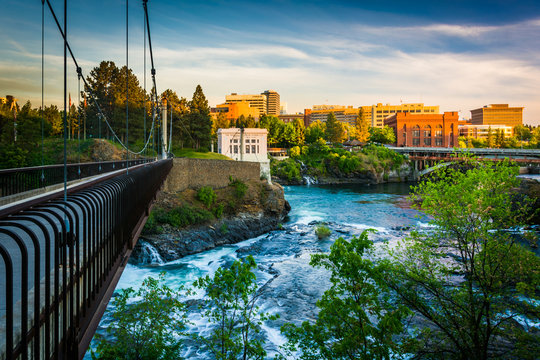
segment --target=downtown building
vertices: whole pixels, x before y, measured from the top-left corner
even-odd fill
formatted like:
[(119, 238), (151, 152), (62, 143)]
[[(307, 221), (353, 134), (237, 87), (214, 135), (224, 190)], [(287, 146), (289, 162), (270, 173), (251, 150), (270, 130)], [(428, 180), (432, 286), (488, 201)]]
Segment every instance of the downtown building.
[(384, 125), (388, 126), (393, 129), (396, 139), (395, 146), (406, 147), (453, 147), (458, 145), (458, 139), (459, 133), (458, 129), (459, 117), (457, 110), (452, 112), (444, 112), (444, 114), (419, 114), (408, 112), (404, 112), (396, 113), (384, 120)]
[(258, 119), (265, 114), (277, 116), (280, 115), (280, 96), (275, 90), (268, 90), (260, 94), (242, 94), (232, 93), (225, 96), (225, 103), (217, 105), (216, 107), (211, 108), (211, 115), (216, 118), (219, 113), (224, 113), (228, 120), (235, 120), (242, 115), (246, 117), (252, 116), (253, 118)]
[(471, 125), (503, 125), (512, 127), (512, 128), (518, 125), (522, 125), (522, 119), (523, 107), (511, 107), (507, 104), (490, 104), (477, 109), (471, 110)]

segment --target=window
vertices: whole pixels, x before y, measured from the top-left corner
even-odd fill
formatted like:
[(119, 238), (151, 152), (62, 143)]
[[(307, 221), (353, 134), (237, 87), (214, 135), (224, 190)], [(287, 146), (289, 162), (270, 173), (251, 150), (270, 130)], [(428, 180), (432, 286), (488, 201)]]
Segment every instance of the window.
[(442, 137), (440, 138), (435, 138), (435, 145), (437, 146), (441, 146), (443, 145), (443, 141)]
[(424, 138), (424, 145), (429, 146), (431, 145), (431, 139), (430, 137), (428, 138)]
[(259, 139), (258, 140), (257, 138), (256, 143), (259, 143)]
[(420, 144), (420, 139), (418, 138), (413, 138), (412, 144), (414, 145), (412, 146), (419, 146)]
[(246, 150), (246, 153), (249, 154), (250, 152), (250, 146), (248, 145), (245, 146)]
[(238, 143), (238, 139), (233, 139), (233, 143)]
[[(420, 127), (417, 125), (415, 125), (412, 129), (412, 134), (413, 138), (419, 138), (420, 136)], [(420, 143), (416, 144), (419, 145), (419, 144)], [(414, 144), (414, 141), (413, 142)]]
[(436, 128), (435, 133), (435, 137), (439, 137), (442, 138), (442, 127), (441, 125), (437, 125)]
[(431, 136), (431, 126), (427, 125), (424, 127), (423, 134), (425, 138), (430, 138)]
[(257, 153), (260, 153), (259, 146), (258, 144), (257, 147)]
[(251, 151), (252, 153), (256, 153), (256, 145), (251, 145)]
[(238, 154), (238, 145), (234, 145), (234, 153), (237, 154)]
[(232, 149), (232, 145), (230, 145), (230, 148), (229, 153), (231, 153), (232, 155), (233, 150)]

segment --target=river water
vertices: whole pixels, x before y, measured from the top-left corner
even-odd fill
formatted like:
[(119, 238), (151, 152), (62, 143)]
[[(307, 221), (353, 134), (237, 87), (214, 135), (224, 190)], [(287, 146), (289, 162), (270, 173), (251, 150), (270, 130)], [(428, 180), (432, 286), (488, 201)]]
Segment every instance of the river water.
[[(168, 263), (161, 262), (153, 256), (155, 264), (144, 266), (128, 265), (119, 282), (117, 290), (129, 287), (138, 288), (145, 277), (156, 276), (165, 270), (167, 284), (174, 289), (181, 285), (190, 286), (198, 277), (214, 273), (217, 268), (249, 255), (254, 257), (258, 265), (256, 272), (258, 284), (262, 289), (259, 305), (263, 311), (281, 315), (278, 320), (266, 323), (263, 328), (267, 339), (267, 350), (271, 355), (285, 340), (278, 329), (285, 322), (299, 323), (305, 320), (313, 319), (316, 313), (315, 303), (329, 285), (328, 272), (309, 266), (310, 254), (329, 251), (330, 245), (339, 237), (349, 238), (371, 227), (378, 231), (369, 237), (379, 245), (385, 241), (392, 243), (405, 235), (409, 226), (427, 226), (426, 221), (419, 212), (410, 208), (407, 198), (409, 191), (409, 184), (294, 186), (285, 187), (285, 196), (292, 208), (281, 230), (271, 232), (250, 240), (193, 255)], [(203, 335), (211, 329), (193, 305), (188, 318), (192, 322), (189, 330)], [(317, 240), (314, 230), (318, 222), (325, 222), (332, 232), (328, 239)], [(185, 358), (206, 358), (197, 349), (196, 345), (187, 342), (184, 351)], [(108, 313), (113, 308), (110, 303), (97, 332), (103, 333), (109, 321)], [(194, 303), (204, 295), (199, 293), (192, 296)]]

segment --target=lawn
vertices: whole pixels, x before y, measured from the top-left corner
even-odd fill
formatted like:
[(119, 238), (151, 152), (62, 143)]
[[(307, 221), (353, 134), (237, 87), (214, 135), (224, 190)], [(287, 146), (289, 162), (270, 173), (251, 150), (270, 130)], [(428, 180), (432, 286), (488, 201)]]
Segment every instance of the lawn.
[(224, 155), (216, 153), (210, 152), (199, 152), (193, 149), (185, 148), (183, 149), (176, 149), (173, 151), (175, 157), (200, 158), (198, 159), (211, 159), (228, 160), (232, 160), (232, 159)]

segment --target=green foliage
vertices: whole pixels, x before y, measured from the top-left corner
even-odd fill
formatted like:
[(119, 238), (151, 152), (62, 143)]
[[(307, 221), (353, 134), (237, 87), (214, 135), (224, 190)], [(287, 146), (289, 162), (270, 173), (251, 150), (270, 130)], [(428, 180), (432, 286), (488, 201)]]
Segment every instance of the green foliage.
[(228, 227), (227, 223), (224, 222), (220, 227), (220, 232), (223, 234), (227, 234), (229, 230), (228, 231)]
[(300, 166), (298, 162), (291, 158), (279, 161), (272, 162), (271, 171), (272, 175), (291, 182), (293, 181), (300, 182), (302, 179), (300, 171)]
[(238, 179), (233, 179), (231, 175), (229, 178), (229, 186), (232, 186), (234, 189), (234, 194), (237, 199), (242, 199), (245, 195), (247, 191), (248, 187), (242, 180)]
[(224, 209), (224, 205), (220, 203), (213, 209), (214, 216), (219, 219), (220, 218), (223, 216)]
[(326, 128), (326, 124), (321, 122), (317, 120), (309, 125), (306, 129), (305, 132), (305, 139), (306, 143), (311, 144), (325, 137)]
[(301, 150), (299, 146), (295, 146), (289, 149), (289, 154), (291, 158), (296, 158), (300, 157), (301, 153)]
[(319, 239), (323, 239), (328, 237), (331, 235), (331, 231), (327, 226), (323, 224), (318, 224), (315, 230), (315, 233)]
[(383, 146), (378, 146), (373, 144), (369, 144), (371, 145), (365, 146), (362, 150), (363, 154), (375, 156), (378, 159), (387, 162), (389, 168), (394, 169), (398, 168), (405, 163), (405, 158), (403, 155), (396, 152)]
[(213, 205), (216, 200), (217, 196), (212, 187), (208, 186), (203, 186), (198, 190), (197, 195), (197, 199), (203, 203), (207, 208), (209, 208)]
[(159, 208), (153, 211), (156, 223), (167, 224), (178, 228), (182, 228), (188, 226), (207, 222), (213, 218), (213, 214), (207, 210), (201, 209), (187, 205), (183, 205), (175, 208), (169, 211)]
[(517, 242), (508, 229), (516, 229), (527, 223), (530, 204), (525, 200), (517, 209), (512, 206), (511, 189), (519, 184), (517, 167), (505, 162), (495, 164), (478, 162), (472, 159), (466, 172), (440, 168), (415, 188), (412, 199), (429, 216), (434, 227), (425, 232), (414, 232), (391, 253), (393, 262), (391, 276), (386, 277), (388, 284), (397, 293), (397, 303), (407, 305), (431, 324), (434, 328), (426, 327), (418, 330), (418, 336), (408, 342), (410, 351), (432, 358), (463, 358), (486, 359), (496, 357), (512, 357), (496, 343), (506, 342), (513, 345), (514, 352), (526, 348), (533, 349), (538, 343), (538, 337), (530, 337), (526, 330), (516, 325), (514, 319), (520, 316), (532, 316), (537, 323), (540, 310), (538, 291), (540, 284), (540, 259)]
[(369, 141), (371, 142), (383, 144), (391, 144), (396, 143), (396, 138), (393, 129), (387, 126), (382, 127), (384, 128), (369, 127)]
[(401, 353), (394, 336), (403, 332), (403, 319), (410, 314), (408, 309), (401, 305), (395, 306), (390, 300), (384, 278), (390, 275), (388, 261), (372, 262), (373, 244), (368, 238), (368, 232), (364, 231), (359, 237), (353, 237), (350, 242), (340, 238), (332, 245), (329, 254), (313, 254), (310, 265), (325, 268), (331, 272), (331, 286), (317, 303), (319, 312), (315, 323), (304, 321), (300, 327), (288, 323), (281, 328), (288, 340), (282, 350), (288, 357), (300, 349), (300, 353), (296, 358), (305, 360), (320, 359), (334, 360), (343, 359), (389, 359)]
[(263, 341), (257, 336), (260, 332), (263, 321), (276, 318), (260, 312), (256, 302), (259, 294), (253, 269), (257, 268), (253, 257), (248, 256), (245, 260), (235, 261), (229, 269), (219, 267), (212, 279), (208, 276), (199, 279), (193, 284), (197, 288), (205, 290), (208, 298), (203, 307), (203, 317), (207, 318), (210, 323), (215, 324), (209, 335), (197, 335), (196, 337), (208, 351), (212, 353), (214, 358), (219, 360), (240, 359), (264, 359), (266, 355)]
[[(112, 320), (107, 329), (108, 338), (97, 335), (98, 341), (96, 352), (92, 352), (92, 359), (120, 359), (131, 360), (180, 359), (181, 340), (177, 337), (184, 332), (186, 321), (186, 306), (181, 300), (184, 295), (181, 288), (175, 291), (164, 285), (164, 273), (157, 279), (149, 277), (144, 280), (140, 289), (136, 291), (132, 287), (121, 291), (113, 300)], [(132, 302), (133, 298), (137, 299)]]
[(532, 135), (531, 131), (528, 127), (521, 125), (516, 125), (513, 130), (514, 135), (518, 140), (522, 141), (526, 141), (531, 139)]
[(337, 120), (333, 112), (329, 112), (326, 123), (326, 139), (333, 143), (340, 143), (344, 141), (346, 137), (346, 133), (345, 128), (343, 124)]

